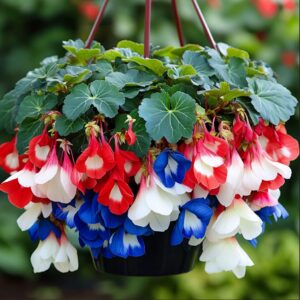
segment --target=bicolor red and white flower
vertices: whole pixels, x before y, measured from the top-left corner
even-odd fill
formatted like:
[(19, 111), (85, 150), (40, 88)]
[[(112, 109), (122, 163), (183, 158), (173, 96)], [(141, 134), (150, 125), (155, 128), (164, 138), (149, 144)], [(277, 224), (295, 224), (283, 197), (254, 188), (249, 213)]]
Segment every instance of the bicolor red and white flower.
[(16, 172), (22, 168), (22, 163), (21, 158), (18, 153), (16, 146), (16, 137), (14, 137), (11, 141), (7, 142), (4, 143), (0, 145), (0, 166), (5, 172), (10, 173)]

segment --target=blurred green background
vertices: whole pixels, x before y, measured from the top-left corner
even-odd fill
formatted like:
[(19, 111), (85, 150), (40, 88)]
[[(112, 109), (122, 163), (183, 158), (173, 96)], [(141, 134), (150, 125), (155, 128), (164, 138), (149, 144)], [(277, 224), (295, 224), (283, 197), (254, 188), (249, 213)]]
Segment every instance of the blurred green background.
[[(299, 193), (298, 189), (299, 175), (299, 163), (293, 162), (294, 177), (282, 188), (281, 203), (288, 208), (290, 215), (289, 219), (267, 227), (266, 233), (260, 238), (257, 250), (246, 243), (241, 244), (255, 263), (254, 267), (248, 269), (246, 277), (240, 281), (230, 273), (207, 275), (204, 271), (204, 265), (199, 263), (195, 270), (188, 274), (170, 277), (150, 278), (127, 278), (97, 274), (94, 270), (88, 251), (79, 249), (80, 269), (77, 273), (62, 275), (53, 270), (41, 275), (33, 275), (29, 258), (36, 246), (31, 244), (28, 236), (17, 228), (16, 221), (21, 212), (9, 205), (2, 193), (0, 200), (0, 299), (121, 299), (264, 299), (299, 299)], [(68, 0), (0, 0), (0, 98), (28, 71), (36, 67), (43, 58), (52, 55), (63, 55), (62, 40), (81, 38), (86, 40), (100, 1)], [(265, 60), (274, 68), (280, 82), (289, 88), (298, 99), (300, 98), (299, 83), (299, 4), (297, 0), (262, 0), (204, 0), (199, 1), (216, 40), (249, 51), (253, 58)], [(144, 0), (111, 0), (97, 38), (106, 48), (113, 47), (121, 38), (142, 42), (144, 5)], [(170, 0), (154, 0), (151, 41), (156, 45), (178, 44), (170, 2)], [(186, 41), (208, 46), (190, 1), (186, 0), (178, 0)], [(298, 136), (299, 110), (297, 115), (289, 122), (288, 129), (291, 134)], [(0, 142), (6, 138), (5, 134), (1, 133)], [(1, 180), (5, 176), (1, 173)]]

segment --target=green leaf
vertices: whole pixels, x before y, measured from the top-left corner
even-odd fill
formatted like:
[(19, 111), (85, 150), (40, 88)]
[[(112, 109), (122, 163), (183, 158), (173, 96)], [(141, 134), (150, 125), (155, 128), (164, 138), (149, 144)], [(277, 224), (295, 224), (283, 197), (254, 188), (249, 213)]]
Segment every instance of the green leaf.
[[(133, 130), (136, 136), (136, 141), (134, 145), (130, 146), (126, 145), (122, 145), (122, 148), (132, 151), (139, 157), (142, 157), (146, 155), (149, 149), (151, 143), (151, 139), (149, 135), (146, 130), (145, 123), (143, 119), (139, 117), (137, 108), (134, 110), (130, 112), (130, 116), (136, 120), (133, 124)], [(115, 126), (116, 131), (120, 131), (123, 129), (127, 130), (128, 128), (128, 123), (125, 123), (126, 119), (127, 119), (127, 115), (123, 114), (117, 116)]]
[(210, 76), (214, 75), (215, 72), (214, 71), (208, 63), (208, 62), (207, 58), (200, 53), (198, 52), (187, 51), (183, 54), (182, 63), (186, 65), (192, 65), (197, 72), (199, 74), (203, 75)]
[(249, 91), (241, 89), (230, 89), (230, 85), (226, 82), (221, 82), (220, 84), (220, 88), (218, 89), (212, 89), (204, 92), (205, 95), (215, 98), (219, 100), (225, 101), (227, 102), (239, 97), (245, 97), (251, 95), (251, 94)]
[(117, 57), (118, 58), (122, 58), (124, 57), (119, 51), (112, 49), (107, 51), (106, 51), (99, 56), (99, 58), (101, 58), (105, 59), (109, 61), (115, 61)]
[(80, 118), (77, 119), (73, 121), (68, 119), (64, 116), (61, 116), (57, 118), (55, 122), (55, 127), (58, 132), (60, 136), (67, 136), (72, 133), (75, 133), (83, 129), (85, 123), (84, 119)]
[(293, 97), (289, 90), (277, 83), (261, 79), (248, 78), (249, 88), (252, 93), (250, 97), (252, 99), (251, 103), (264, 120), (267, 120), (276, 125), (281, 121), (287, 121), (295, 112), (295, 108), (297, 104), (297, 101), (295, 97)]
[(248, 52), (237, 48), (227, 48), (227, 56), (230, 57), (237, 57), (243, 59), (249, 60), (250, 59), (249, 54)]
[(193, 44), (186, 44), (186, 45), (182, 47), (176, 48), (173, 50), (172, 49), (172, 54), (174, 54), (180, 57), (187, 51), (199, 51), (203, 50), (203, 47), (199, 46), (201, 45)]
[(130, 69), (129, 71), (125, 73), (117, 72), (113, 72), (109, 74), (104, 79), (117, 87), (121, 90), (123, 87), (128, 86), (133, 86), (131, 87), (138, 86), (145, 87), (151, 85), (155, 79), (157, 79), (158, 78), (154, 75), (143, 71), (141, 71), (134, 69)]
[(37, 117), (42, 114), (45, 113), (55, 107), (57, 103), (57, 97), (53, 94), (49, 94), (51, 95), (37, 96), (39, 95), (26, 96), (22, 102), (21, 102), (19, 110), (16, 119), (18, 123), (20, 123), (25, 119), (28, 117), (34, 118)]
[(124, 104), (125, 100), (124, 95), (118, 91), (118, 89), (113, 85), (107, 82), (100, 80), (96, 80), (88, 86), (84, 83), (77, 85), (65, 99), (63, 108), (63, 112), (69, 120), (74, 120), (84, 113), (93, 105), (97, 109), (99, 113), (103, 114), (107, 117), (113, 118), (118, 112), (118, 109), (120, 105)]
[(44, 127), (44, 123), (39, 119), (28, 118), (19, 126), (19, 130), (17, 136), (17, 148), (19, 153), (24, 153), (29, 144), (30, 140), (41, 133)]
[(229, 82), (233, 85), (239, 87), (245, 87), (247, 86), (246, 73), (245, 67), (245, 63), (242, 59), (234, 57), (231, 57), (228, 64), (228, 68)]
[(68, 83), (69, 84), (77, 84), (87, 79), (91, 76), (91, 71), (85, 68), (80, 67), (76, 66), (69, 66), (64, 70), (63, 71), (63, 81)]
[(72, 53), (75, 58), (82, 64), (86, 64), (90, 59), (97, 58), (101, 53), (101, 49), (97, 48), (92, 48), (86, 49), (84, 43), (80, 40), (78, 40), (74, 41), (70, 40), (67, 42), (63, 42), (63, 48), (64, 48), (71, 53)]
[(0, 102), (0, 116), (1, 114), (0, 123), (0, 129), (5, 129), (8, 133), (13, 133), (16, 126), (16, 122), (15, 120), (18, 109), (18, 103), (17, 98), (15, 95), (14, 91), (10, 91), (12, 92), (7, 93), (4, 97)]
[(191, 65), (181, 65), (181, 66), (170, 68), (168, 71), (168, 76), (173, 79), (188, 78), (189, 78), (194, 75), (198, 73), (197, 72)]
[(96, 61), (96, 64), (93, 64), (88, 67), (93, 71), (99, 73), (104, 77), (110, 73), (113, 72), (113, 68), (111, 63), (108, 61), (104, 59), (103, 59)]
[(187, 138), (191, 137), (194, 124), (196, 120), (195, 115), (195, 100), (189, 95), (179, 91), (171, 96), (167, 93), (163, 91), (162, 93), (153, 93), (150, 98), (145, 98), (139, 108), (139, 114), (146, 122), (146, 127), (147, 131), (154, 140), (158, 140), (164, 137), (171, 143), (175, 143), (183, 137)]
[(225, 62), (217, 51), (213, 49), (208, 49), (207, 51), (208, 53), (211, 57), (208, 61), (211, 67), (213, 67), (216, 72), (217, 76), (220, 80), (228, 82), (232, 85), (238, 87), (245, 87), (247, 86), (245, 66), (245, 62), (242, 59), (234, 57), (230, 58), (228, 64), (225, 63)]
[(117, 45), (117, 48), (128, 48), (141, 55), (144, 55), (144, 45), (142, 44), (127, 40), (122, 40), (124, 41), (120, 41)]
[(167, 70), (162, 61), (156, 59), (152, 59), (139, 57), (131, 57), (133, 58), (129, 58), (128, 61), (134, 62), (139, 65), (143, 66), (148, 69), (152, 71), (159, 76), (162, 76)]

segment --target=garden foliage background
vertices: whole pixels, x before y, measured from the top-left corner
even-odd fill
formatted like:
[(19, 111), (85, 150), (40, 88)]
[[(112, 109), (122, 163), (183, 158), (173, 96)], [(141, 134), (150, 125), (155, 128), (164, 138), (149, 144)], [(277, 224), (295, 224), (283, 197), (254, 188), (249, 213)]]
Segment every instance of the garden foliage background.
[[(52, 270), (42, 275), (33, 275), (29, 258), (36, 246), (31, 244), (29, 237), (18, 229), (15, 221), (21, 212), (9, 205), (2, 193), (0, 197), (0, 299), (7, 299), (121, 299), (276, 299), (299, 299), (299, 198), (298, 184), (299, 180), (299, 162), (293, 162), (294, 177), (282, 189), (281, 201), (291, 214), (290, 219), (267, 227), (267, 232), (260, 238), (257, 249), (253, 249), (250, 245), (242, 244), (255, 263), (254, 267), (248, 269), (246, 277), (239, 281), (231, 274), (206, 275), (204, 271), (204, 264), (200, 264), (189, 274), (171, 277), (157, 278), (126, 278), (96, 274), (87, 250), (80, 250), (80, 269), (77, 273), (62, 275)], [(62, 40), (86, 38), (96, 14), (98, 1), (70, 0), (0, 0), (0, 98), (28, 71), (37, 66), (44, 57), (56, 54), (63, 55)], [(203, 8), (208, 22), (217, 41), (221, 41), (246, 50), (255, 58), (267, 61), (275, 70), (281, 83), (287, 86), (299, 100), (300, 96), (299, 77), (299, 4), (297, 0), (203, 0), (198, 2)], [(107, 48), (112, 47), (119, 39), (129, 39), (141, 42), (143, 38), (143, 0), (111, 0), (97, 39)], [(178, 44), (169, 0), (154, 0), (154, 6), (151, 38), (155, 45)], [(191, 3), (187, 0), (177, 0), (183, 21), (184, 32), (187, 41), (207, 45)], [(299, 135), (298, 127), (299, 111), (298, 115), (291, 120), (288, 126), (289, 131), (295, 136)], [(6, 138), (5, 133), (0, 133), (0, 142)], [(0, 177), (5, 178), (1, 172)]]

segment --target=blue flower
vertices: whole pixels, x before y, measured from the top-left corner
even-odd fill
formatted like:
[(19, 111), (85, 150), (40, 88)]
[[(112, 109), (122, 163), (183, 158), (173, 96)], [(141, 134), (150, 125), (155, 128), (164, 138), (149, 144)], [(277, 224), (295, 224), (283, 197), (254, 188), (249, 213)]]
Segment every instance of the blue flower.
[(189, 239), (193, 237), (200, 239), (204, 237), (206, 230), (208, 224), (213, 214), (213, 210), (209, 205), (210, 203), (208, 199), (200, 198), (191, 200), (181, 207), (181, 211), (178, 219), (173, 229), (171, 237), (171, 245), (175, 246), (180, 244), (183, 240), (185, 238)]
[(79, 217), (84, 223), (89, 224), (96, 224), (100, 222), (100, 213), (102, 206), (98, 201), (98, 194), (91, 191), (89, 191), (84, 195), (82, 195), (84, 200), (84, 202), (81, 206), (77, 213)]
[[(277, 205), (268, 207), (265, 207), (256, 212), (257, 215), (261, 218), (263, 222), (262, 226), (263, 230), (264, 233), (265, 229), (265, 224), (267, 223), (272, 224), (272, 222), (270, 218), (271, 217), (273, 216), (274, 220), (277, 222), (279, 218), (283, 218), (284, 219), (288, 218), (289, 215), (285, 208), (279, 203)], [(254, 240), (248, 240), (249, 244), (250, 243), (255, 249), (258, 243), (257, 239), (252, 239)]]
[(56, 219), (60, 220), (65, 222), (69, 228), (73, 228), (75, 227), (74, 218), (76, 214), (80, 208), (82, 204), (82, 202), (74, 199), (68, 204), (66, 204), (55, 202), (52, 203), (52, 212)]
[(108, 207), (104, 206), (102, 206), (101, 209), (101, 216), (105, 227), (112, 229), (114, 229), (120, 226), (124, 223), (126, 216), (126, 214), (120, 215), (116, 215), (111, 213)]
[(153, 232), (149, 226), (143, 227), (135, 225), (131, 220), (127, 217), (124, 223), (124, 229), (126, 232), (127, 233), (139, 236), (147, 236), (153, 233)]
[(61, 234), (61, 230), (49, 220), (47, 219), (40, 219), (28, 230), (31, 240), (34, 241), (38, 240), (38, 239), (43, 241), (44, 240), (48, 237), (51, 232), (54, 233), (57, 238), (60, 238)]
[(126, 233), (123, 228), (119, 228), (111, 237), (109, 243), (109, 248), (112, 253), (116, 256), (124, 258), (128, 258), (130, 256), (135, 257), (139, 257), (144, 255), (145, 253), (145, 246), (142, 237)]
[(272, 224), (272, 222), (270, 219), (270, 217), (274, 216), (273, 217), (276, 222), (277, 222), (279, 218), (283, 218), (284, 219), (288, 218), (289, 215), (285, 208), (280, 204), (278, 203), (277, 205), (269, 207), (265, 207), (256, 212), (256, 213), (263, 221), (267, 223)]
[(153, 168), (155, 172), (159, 177), (161, 181), (165, 187), (170, 188), (174, 186), (176, 182), (180, 184), (182, 183), (185, 177), (186, 172), (190, 169), (191, 165), (191, 161), (185, 158), (183, 154), (177, 151), (173, 151), (169, 149), (166, 149), (159, 154), (154, 163)]

